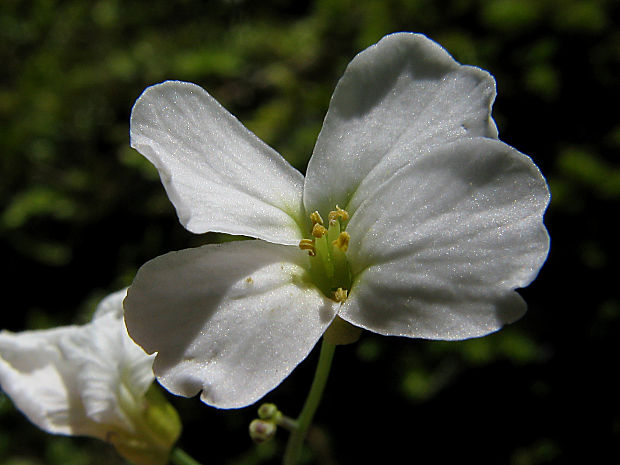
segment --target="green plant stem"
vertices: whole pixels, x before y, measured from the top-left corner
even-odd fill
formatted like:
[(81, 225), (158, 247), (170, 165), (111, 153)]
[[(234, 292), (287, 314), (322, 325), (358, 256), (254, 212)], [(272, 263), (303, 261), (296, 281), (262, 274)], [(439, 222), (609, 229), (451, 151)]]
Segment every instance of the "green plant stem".
[(202, 465), (197, 461), (180, 448), (174, 448), (171, 453), (170, 458), (170, 462), (175, 465)]
[(297, 427), (290, 435), (284, 456), (283, 465), (296, 465), (300, 458), (305, 438), (309, 427), (316, 411), (320, 403), (329, 373), (335, 349), (335, 345), (328, 343), (323, 337), (318, 363), (312, 384), (307, 398), (300, 414), (297, 420)]

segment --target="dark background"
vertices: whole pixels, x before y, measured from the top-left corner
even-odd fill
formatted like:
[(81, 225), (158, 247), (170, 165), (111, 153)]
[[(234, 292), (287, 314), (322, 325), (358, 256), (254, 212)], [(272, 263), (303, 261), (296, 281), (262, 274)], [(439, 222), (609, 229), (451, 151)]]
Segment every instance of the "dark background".
[[(619, 321), (616, 220), (620, 193), (620, 123), (618, 118), (620, 57), (619, 3), (611, 0), (326, 0), (289, 2), (282, 0), (157, 1), (1, 0), (0, 7), (0, 246), (3, 269), (2, 328), (15, 331), (86, 322), (100, 297), (129, 284), (141, 263), (162, 253), (223, 239), (216, 235), (193, 236), (181, 227), (158, 179), (155, 169), (128, 145), (128, 122), (132, 104), (146, 86), (168, 79), (190, 80), (204, 87), (245, 124), (303, 172), (338, 77), (355, 54), (388, 33), (404, 30), (424, 33), (447, 48), (460, 62), (480, 66), (495, 75), (499, 92), (493, 112), (502, 140), (531, 156), (549, 180), (553, 198), (545, 220), (552, 239), (551, 255), (536, 281), (522, 292), (530, 307), (524, 319), (486, 338), (450, 343), (380, 337), (366, 332), (356, 345), (338, 348), (325, 397), (316, 418), (315, 443), (324, 442), (308, 459), (324, 464), (391, 463), (460, 463), (525, 465), (618, 462), (620, 431), (617, 373)], [(278, 464), (287, 434), (279, 431), (276, 441), (256, 448), (246, 434), (257, 407), (231, 411), (215, 410), (194, 399), (169, 398), (181, 413), (185, 429), (179, 445), (205, 464)], [(75, 465), (123, 463), (111, 448), (95, 439), (54, 437), (35, 429), (0, 392), (0, 463), (6, 465)], [(266, 397), (293, 417), (300, 411), (318, 357), (315, 352), (278, 389)]]

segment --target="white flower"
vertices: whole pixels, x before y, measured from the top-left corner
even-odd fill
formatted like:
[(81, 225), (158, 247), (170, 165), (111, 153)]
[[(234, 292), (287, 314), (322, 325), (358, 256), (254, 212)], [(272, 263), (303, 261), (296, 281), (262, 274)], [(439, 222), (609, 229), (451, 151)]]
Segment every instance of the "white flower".
[(152, 369), (153, 357), (148, 355), (129, 338), (123, 320), (122, 302), (127, 290), (122, 290), (107, 297), (100, 303), (91, 322), (82, 326), (68, 326), (45, 330), (36, 330), (14, 333), (4, 330), (0, 333), (0, 386), (30, 421), (49, 433), (92, 436), (112, 443), (122, 455), (137, 464), (166, 464), (171, 447), (180, 432), (180, 423), (175, 411), (156, 390), (148, 390), (155, 378)]
[(542, 218), (550, 197), (546, 182), (531, 159), (499, 141), (490, 113), (495, 94), (495, 81), (486, 71), (457, 63), (443, 48), (420, 34), (393, 33), (353, 58), (337, 86), (304, 177), (214, 100), (204, 89), (190, 83), (167, 82), (147, 88), (132, 109), (131, 144), (155, 165), (183, 226), (195, 233), (213, 231), (249, 236), (257, 240), (211, 245), (169, 253), (142, 266), (125, 300), (126, 322), (131, 336), (150, 353), (157, 352), (154, 370), (160, 382), (174, 394), (192, 396), (201, 391), (205, 403), (224, 408), (248, 406), (274, 388), (303, 360), (333, 321), (344, 321), (380, 334), (451, 340), (482, 336), (522, 317), (527, 307), (515, 290), (532, 282), (547, 256), (549, 241)]

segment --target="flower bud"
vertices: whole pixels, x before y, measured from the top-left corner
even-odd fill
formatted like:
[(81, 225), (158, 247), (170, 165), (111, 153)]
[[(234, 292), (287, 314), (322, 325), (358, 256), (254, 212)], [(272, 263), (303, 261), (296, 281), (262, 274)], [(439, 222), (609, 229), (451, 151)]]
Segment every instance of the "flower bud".
[(181, 422), (177, 412), (166, 399), (155, 383), (149, 389), (145, 395), (144, 409), (136, 413), (132, 419), (136, 429), (132, 432), (120, 430), (112, 431), (108, 434), (107, 440), (116, 448), (117, 452), (134, 465), (164, 465), (168, 463), (170, 451), (181, 433)]
[(272, 403), (264, 403), (259, 407), (258, 411), (258, 415), (260, 419), (264, 420), (271, 421), (277, 424), (282, 414), (278, 409), (276, 405)]
[(255, 419), (250, 423), (249, 428), (249, 432), (250, 436), (255, 443), (259, 444), (267, 441), (272, 439), (275, 435), (277, 428), (276, 424), (270, 421), (259, 419)]

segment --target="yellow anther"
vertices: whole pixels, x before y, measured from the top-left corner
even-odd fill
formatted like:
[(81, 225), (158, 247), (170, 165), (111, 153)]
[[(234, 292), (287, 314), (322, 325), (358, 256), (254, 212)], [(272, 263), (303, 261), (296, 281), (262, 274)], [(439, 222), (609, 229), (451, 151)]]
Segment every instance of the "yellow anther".
[(312, 232), (312, 236), (319, 238), (323, 237), (329, 231), (325, 227), (318, 223), (315, 223), (313, 227)]
[(348, 250), (348, 246), (350, 241), (350, 236), (346, 231), (342, 231), (339, 235), (337, 239), (332, 242), (332, 244), (343, 252), (345, 252)]
[(317, 224), (321, 225), (325, 224), (323, 222), (323, 220), (318, 211), (316, 211), (309, 215), (312, 222), (313, 226)]
[(302, 250), (307, 250), (310, 256), (314, 256), (316, 255), (316, 251), (313, 240), (309, 239), (302, 239), (299, 244), (299, 248)]
[(336, 206), (336, 210), (329, 213), (328, 218), (330, 222), (330, 223), (335, 220), (340, 219), (342, 221), (347, 221), (349, 220), (349, 216), (348, 212), (342, 209), (337, 205)]
[(338, 302), (345, 302), (348, 296), (348, 290), (340, 288), (338, 288), (334, 293), (334, 300)]

